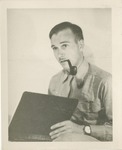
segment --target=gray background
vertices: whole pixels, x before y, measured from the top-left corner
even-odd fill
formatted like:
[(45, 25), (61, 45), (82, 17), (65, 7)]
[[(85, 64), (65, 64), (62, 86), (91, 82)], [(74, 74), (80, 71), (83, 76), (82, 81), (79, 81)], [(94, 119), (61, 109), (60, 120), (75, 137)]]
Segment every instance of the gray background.
[(8, 9), (7, 14), (7, 35), (8, 45), (7, 43), (8, 49), (8, 95), (9, 99), (8, 106), (9, 120), (14, 113), (14, 112), (20, 100), (21, 96), (24, 91), (29, 91), (41, 93), (47, 93), (49, 82), (51, 77), (61, 69), (61, 67), (54, 58), (52, 49), (50, 47), (50, 41), (48, 37), (49, 32), (52, 27), (58, 23), (65, 21), (69, 21), (78, 25), (83, 29), (85, 44), (84, 54), (86, 58), (90, 62), (95, 64), (101, 68), (111, 73), (112, 71), (112, 62), (111, 64), (112, 56), (112, 48), (111, 50), (112, 45), (111, 38), (112, 38), (111, 31), (111, 9), (105, 8), (97, 9), (99, 8), (79, 9), (71, 9), (73, 8), (65, 9), (46, 9)]

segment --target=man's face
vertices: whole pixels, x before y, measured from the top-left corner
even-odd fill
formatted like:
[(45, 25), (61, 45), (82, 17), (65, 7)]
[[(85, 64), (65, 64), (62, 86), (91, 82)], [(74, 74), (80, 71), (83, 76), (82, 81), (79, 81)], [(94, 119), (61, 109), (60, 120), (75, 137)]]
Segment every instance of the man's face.
[(74, 34), (73, 33), (70, 29), (67, 29), (63, 30), (57, 33), (58, 34), (53, 34), (51, 38), (51, 46), (54, 52), (54, 54), (59, 63), (61, 64), (64, 69), (65, 70), (69, 70), (69, 66), (67, 62), (68, 61), (64, 62), (62, 61), (64, 61), (68, 59), (69, 59), (71, 63), (73, 66), (77, 66), (79, 62), (80, 60), (81, 62), (81, 41), (77, 41)]

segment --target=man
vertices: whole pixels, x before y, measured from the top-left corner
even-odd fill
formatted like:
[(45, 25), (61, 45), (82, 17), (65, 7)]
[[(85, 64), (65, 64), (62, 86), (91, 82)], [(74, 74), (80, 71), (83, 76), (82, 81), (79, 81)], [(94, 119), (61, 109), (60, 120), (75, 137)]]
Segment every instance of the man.
[(51, 138), (55, 141), (98, 141), (112, 141), (112, 105), (111, 82), (111, 75), (99, 68), (87, 62), (83, 56), (84, 40), (82, 29), (78, 26), (69, 22), (63, 22), (52, 28), (49, 35), (51, 42), (51, 46), (53, 50), (55, 56), (57, 60), (63, 68), (63, 70), (54, 76), (52, 78), (50, 82), (49, 89), (49, 94), (54, 95), (72, 98), (76, 98), (79, 100), (78, 105), (72, 116), (70, 120), (62, 122), (56, 124), (51, 127), (52, 131), (50, 134)]

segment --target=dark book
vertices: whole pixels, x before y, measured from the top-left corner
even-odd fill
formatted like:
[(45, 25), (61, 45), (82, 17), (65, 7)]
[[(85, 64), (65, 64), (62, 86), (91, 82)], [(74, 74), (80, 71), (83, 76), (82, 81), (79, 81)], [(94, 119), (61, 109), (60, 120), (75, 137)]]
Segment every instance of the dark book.
[(24, 92), (21, 99), (19, 104), (16, 110), (11, 122), (9, 126), (9, 141), (51, 141), (49, 134), (51, 131), (50, 127), (55, 124), (62, 121), (69, 120), (71, 117), (78, 103), (78, 100), (64, 97), (55, 96), (43, 94), (28, 92)]

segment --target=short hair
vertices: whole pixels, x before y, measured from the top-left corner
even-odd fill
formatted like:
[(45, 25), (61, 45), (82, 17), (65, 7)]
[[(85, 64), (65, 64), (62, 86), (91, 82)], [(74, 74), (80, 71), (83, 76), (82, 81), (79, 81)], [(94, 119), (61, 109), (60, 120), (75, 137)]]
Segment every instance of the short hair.
[(75, 24), (70, 23), (72, 22), (64, 22), (60, 23), (54, 26), (51, 30), (49, 34), (49, 36), (50, 40), (54, 33), (55, 34), (56, 34), (61, 31), (65, 29), (71, 29), (71, 30), (74, 34), (77, 40), (82, 40), (80, 39), (84, 40), (82, 29), (77, 25)]

